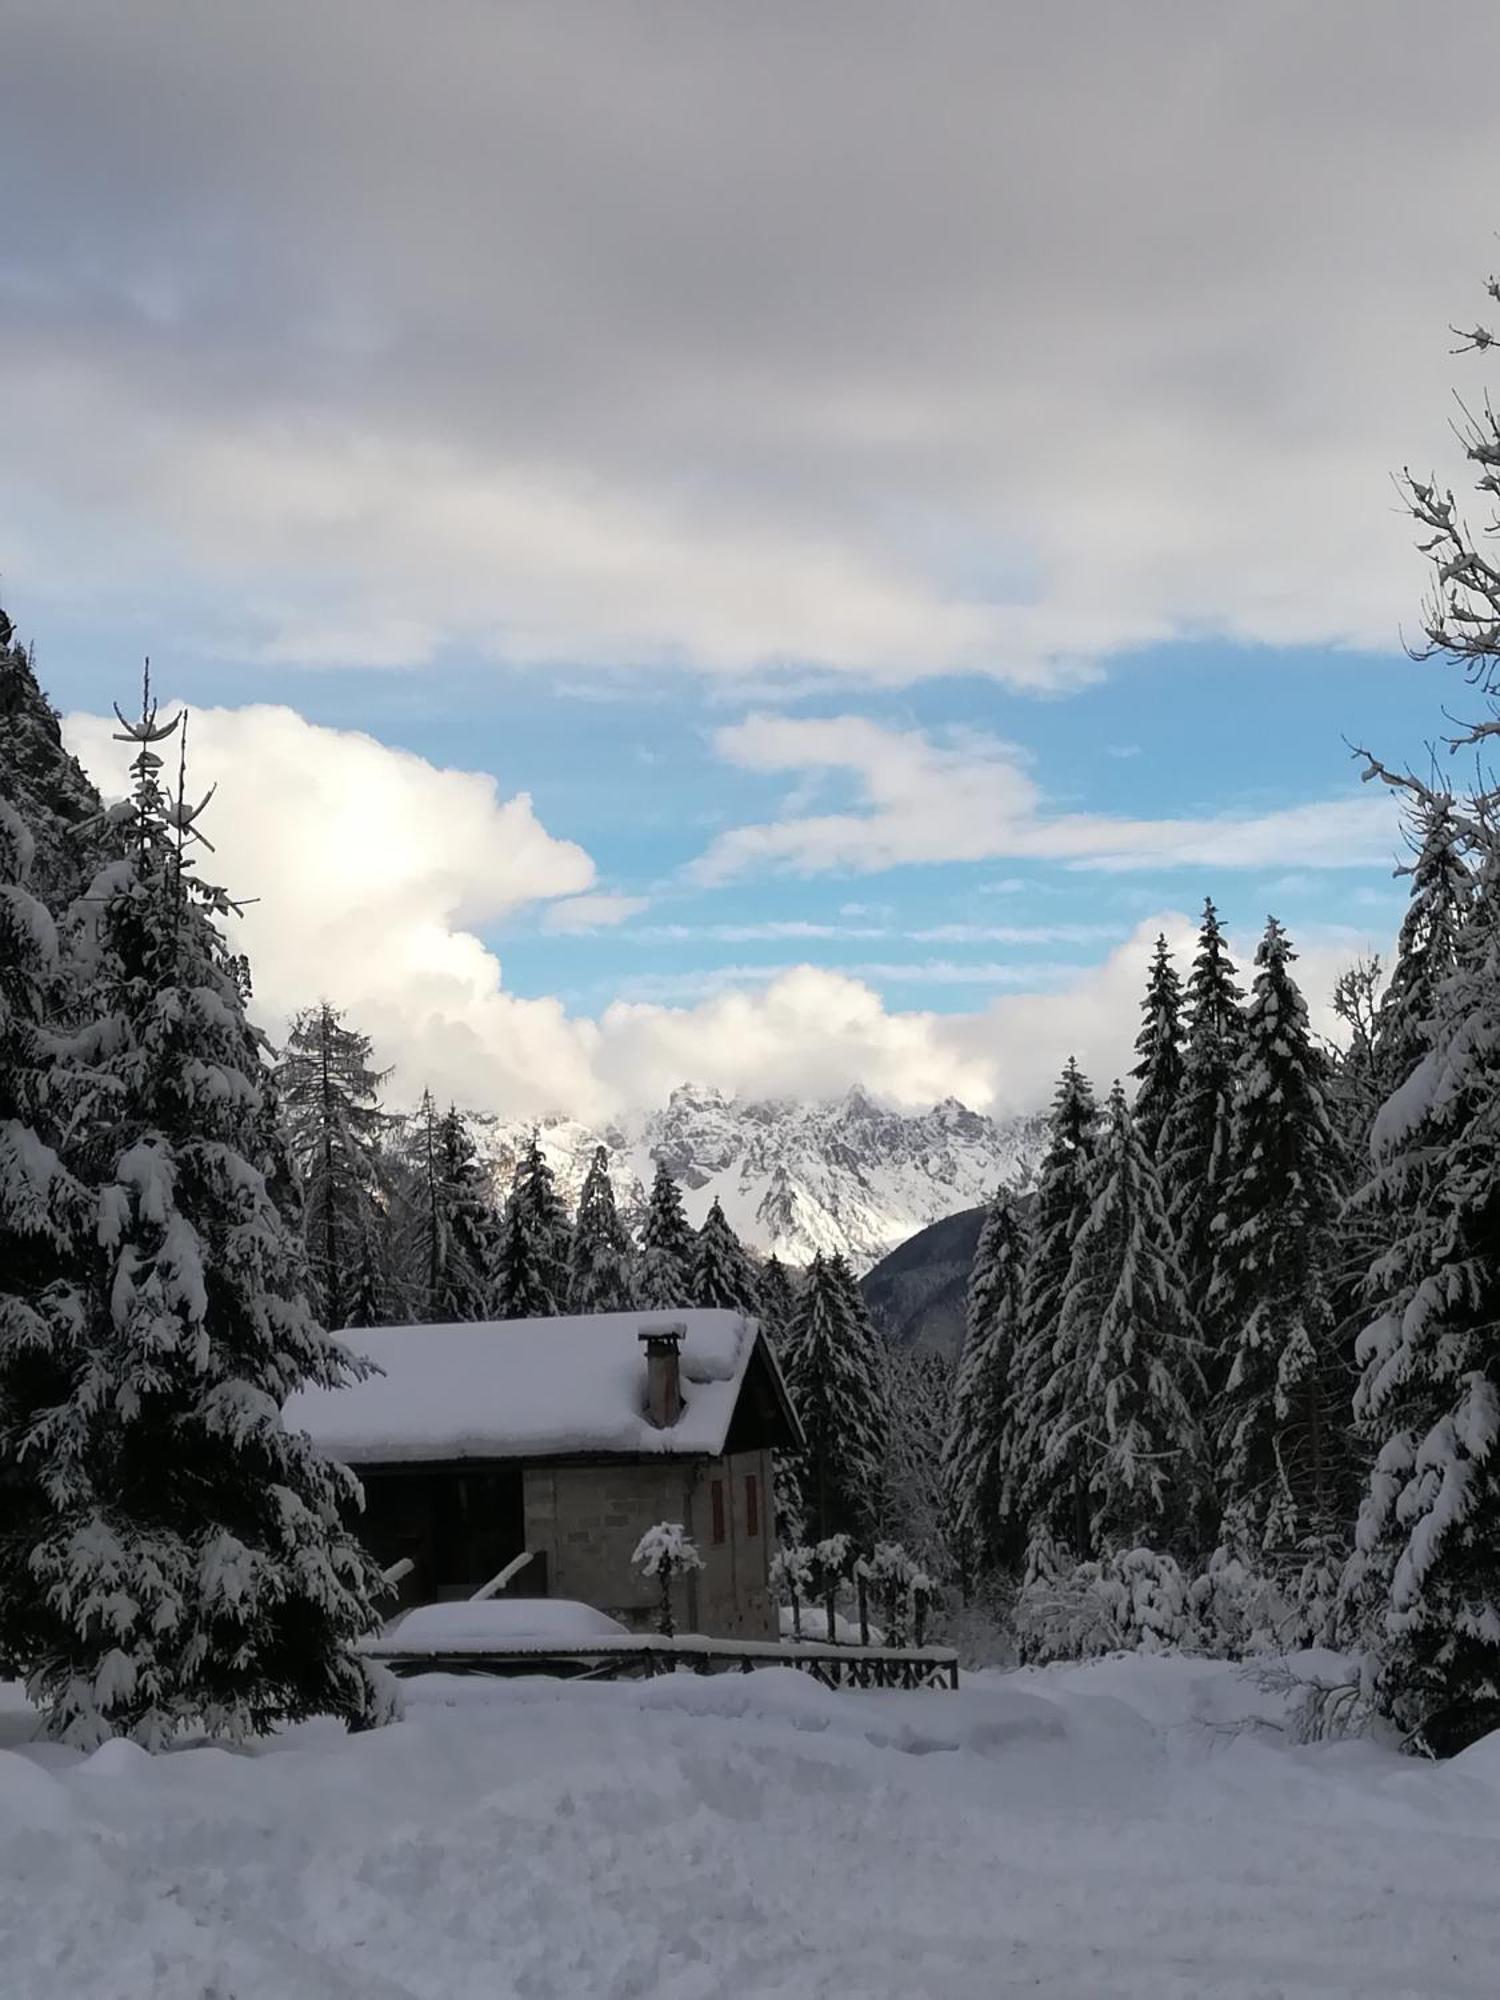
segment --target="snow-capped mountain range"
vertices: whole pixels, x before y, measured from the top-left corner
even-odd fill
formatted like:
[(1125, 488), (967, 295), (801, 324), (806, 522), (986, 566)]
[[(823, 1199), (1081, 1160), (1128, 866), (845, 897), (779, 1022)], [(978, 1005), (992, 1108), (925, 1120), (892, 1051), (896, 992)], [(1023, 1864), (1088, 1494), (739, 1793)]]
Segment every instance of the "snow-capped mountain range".
[[(637, 1220), (658, 1160), (680, 1181), (689, 1220), (699, 1225), (715, 1195), (741, 1240), (759, 1252), (802, 1265), (817, 1251), (842, 1251), (859, 1273), (932, 1221), (985, 1201), (999, 1184), (1030, 1188), (1045, 1144), (1045, 1119), (1040, 1115), (992, 1120), (949, 1098), (921, 1113), (904, 1113), (883, 1107), (858, 1088), (833, 1101), (810, 1103), (738, 1099), (709, 1088), (683, 1084), (661, 1110), (596, 1131), (570, 1118), (545, 1119), (535, 1128), (564, 1198), (573, 1206), (596, 1146), (606, 1146), (620, 1209), (632, 1224)], [(515, 1159), (531, 1135), (531, 1123), (481, 1123), (478, 1140), (491, 1162), (499, 1192), (508, 1188)]]

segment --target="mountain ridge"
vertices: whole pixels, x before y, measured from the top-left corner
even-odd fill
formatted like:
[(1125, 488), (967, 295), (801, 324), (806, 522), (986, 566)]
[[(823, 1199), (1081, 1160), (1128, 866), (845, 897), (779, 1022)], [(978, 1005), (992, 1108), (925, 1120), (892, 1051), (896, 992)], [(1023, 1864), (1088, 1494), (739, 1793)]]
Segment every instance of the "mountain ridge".
[(697, 1225), (716, 1196), (741, 1240), (758, 1253), (802, 1265), (816, 1252), (842, 1252), (861, 1274), (928, 1224), (986, 1201), (1001, 1183), (1022, 1192), (1032, 1184), (1045, 1141), (1044, 1113), (995, 1120), (948, 1097), (919, 1113), (893, 1110), (856, 1085), (840, 1097), (810, 1101), (734, 1097), (709, 1086), (682, 1084), (660, 1109), (595, 1128), (563, 1116), (533, 1121), (478, 1120), (477, 1137), (501, 1192), (533, 1129), (570, 1205), (575, 1201), (596, 1145), (606, 1147), (620, 1207), (628, 1222), (637, 1220), (658, 1162), (680, 1182), (689, 1219)]

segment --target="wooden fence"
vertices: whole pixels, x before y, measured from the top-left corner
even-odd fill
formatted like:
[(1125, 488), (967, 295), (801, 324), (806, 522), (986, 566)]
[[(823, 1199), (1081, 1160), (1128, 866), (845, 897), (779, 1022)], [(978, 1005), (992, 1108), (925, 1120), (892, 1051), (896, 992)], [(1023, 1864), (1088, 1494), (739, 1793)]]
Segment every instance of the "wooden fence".
[(811, 1641), (793, 1642), (717, 1639), (694, 1634), (605, 1636), (575, 1645), (560, 1645), (540, 1639), (503, 1648), (466, 1650), (402, 1647), (399, 1628), (388, 1637), (368, 1642), (364, 1651), (400, 1676), (436, 1672), (500, 1675), (557, 1673), (576, 1678), (603, 1679), (653, 1677), (686, 1668), (699, 1673), (748, 1672), (769, 1666), (789, 1666), (808, 1673), (825, 1686), (870, 1689), (957, 1689), (959, 1664), (954, 1649), (936, 1646), (905, 1648), (850, 1646)]

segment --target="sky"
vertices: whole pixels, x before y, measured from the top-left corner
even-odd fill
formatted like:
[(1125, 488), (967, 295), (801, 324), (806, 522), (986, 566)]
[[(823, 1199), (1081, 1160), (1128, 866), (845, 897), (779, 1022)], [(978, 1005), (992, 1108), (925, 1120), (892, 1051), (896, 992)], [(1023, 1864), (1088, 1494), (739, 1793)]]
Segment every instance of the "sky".
[(825, 1095), (858, 1084), (909, 1107), (949, 1094), (1002, 1113), (1040, 1104), (1070, 1051), (1105, 1083), (1128, 1064), (1146, 955), (1159, 929), (1182, 951), (1210, 894), (1247, 958), (1270, 911), (1290, 928), (1319, 1021), (1338, 969), (1392, 939), (1404, 896), (1392, 800), (1361, 781), (1351, 742), (1420, 764), (1464, 693), (1455, 669), (1410, 661), (1426, 580), (1392, 477), (1405, 465), (1463, 480), (1454, 416), (1487, 385), (1450, 330), (1481, 318), (1500, 218), (1500, 136), (1491, 105), (1500, 14), (1478, 0), (1089, 4), (499, 4), (263, 0), (253, 9), (0, 0), (0, 591), (81, 756), (106, 788), (121, 784), (109, 706), (135, 702), (145, 654), (164, 698), (185, 702), (217, 872), (238, 896), (266, 1025), (326, 996), (372, 1037), (399, 1094), (434, 1091), (503, 1115), (612, 1119), (690, 1079), (749, 1094)]

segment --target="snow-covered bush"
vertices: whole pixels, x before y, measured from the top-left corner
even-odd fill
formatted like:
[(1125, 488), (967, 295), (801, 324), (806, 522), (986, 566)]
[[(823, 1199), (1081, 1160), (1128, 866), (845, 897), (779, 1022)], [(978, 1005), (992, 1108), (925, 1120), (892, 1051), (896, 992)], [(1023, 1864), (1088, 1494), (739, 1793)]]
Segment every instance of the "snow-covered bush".
[(672, 1637), (675, 1629), (671, 1596), (674, 1578), (704, 1568), (704, 1562), (695, 1542), (687, 1534), (681, 1523), (661, 1522), (647, 1530), (638, 1543), (630, 1560), (646, 1576), (659, 1578), (661, 1594), (659, 1628), (663, 1636)]
[(1169, 1652), (1192, 1644), (1193, 1634), (1188, 1615), (1189, 1586), (1172, 1556), (1138, 1547), (1068, 1568), (1037, 1561), (1016, 1602), (1015, 1621), (1021, 1657), (1031, 1663), (1090, 1658), (1114, 1651)]
[(814, 1569), (814, 1555), (812, 1550), (800, 1543), (778, 1550), (771, 1564), (771, 1582), (779, 1600), (791, 1609), (793, 1637), (802, 1637), (802, 1607), (811, 1594)]

